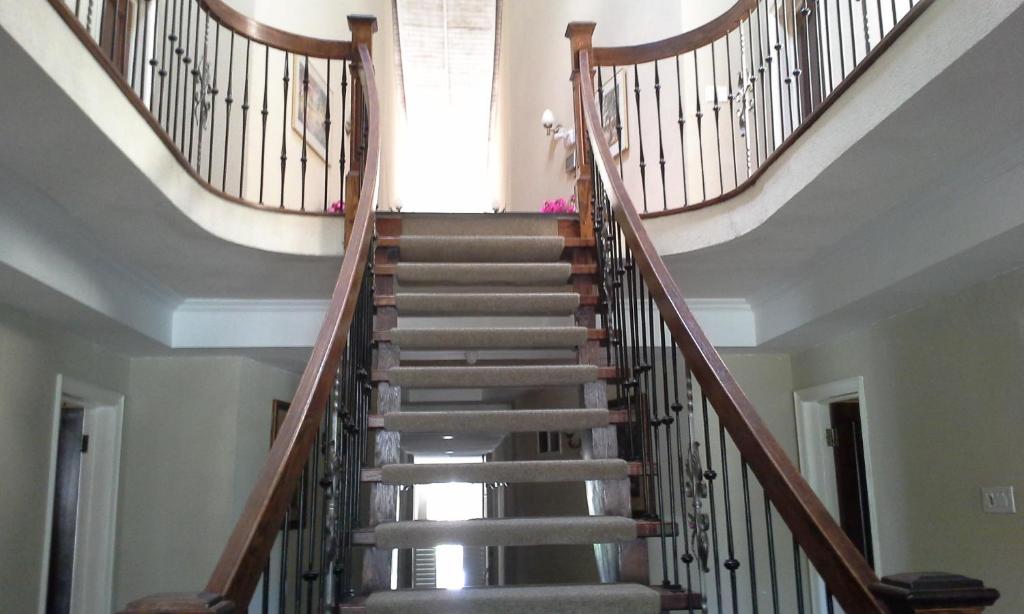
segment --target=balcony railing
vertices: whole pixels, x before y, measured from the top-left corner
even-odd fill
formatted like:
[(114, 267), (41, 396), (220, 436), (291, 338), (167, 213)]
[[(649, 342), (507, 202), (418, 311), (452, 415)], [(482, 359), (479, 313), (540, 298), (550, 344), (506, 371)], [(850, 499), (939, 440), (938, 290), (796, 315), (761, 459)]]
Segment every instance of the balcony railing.
[(345, 200), (356, 202), (356, 180), (351, 176), (365, 153), (364, 135), (351, 129), (353, 117), (363, 112), (356, 102), (353, 65), (359, 62), (352, 42), (305, 37), (266, 26), (233, 10), (221, 0), (48, 0), (190, 175), (213, 193), (237, 203), (294, 212), (339, 213)]
[[(593, 47), (592, 54), (593, 81), (603, 129), (619, 174), (645, 218), (697, 209), (727, 200), (748, 188), (832, 105), (923, 12), (934, 0), (738, 0), (726, 13), (701, 27), (661, 41), (626, 47)], [(577, 111), (577, 127), (583, 119)]]

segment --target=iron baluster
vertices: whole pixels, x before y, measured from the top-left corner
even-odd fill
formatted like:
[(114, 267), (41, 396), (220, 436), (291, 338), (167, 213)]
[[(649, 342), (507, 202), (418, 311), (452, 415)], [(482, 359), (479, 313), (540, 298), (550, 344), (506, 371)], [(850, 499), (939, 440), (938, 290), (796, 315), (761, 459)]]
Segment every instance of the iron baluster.
[(330, 174), (328, 170), (326, 161), (330, 160), (330, 156), (331, 102), (331, 86), (331, 60), (327, 58), (326, 79), (326, 93), (325, 116), (323, 124), (325, 137), (325, 145), (324, 158), (325, 162), (324, 169), (324, 210), (326, 211), (329, 206), (328, 187)]
[(700, 91), (700, 84), (697, 49), (693, 51), (694, 68), (695, 96), (695, 114), (698, 143), (702, 197), (702, 201), (707, 199), (707, 194), (705, 172), (705, 168), (702, 124), (703, 116)]
[(248, 152), (246, 148), (248, 119), (248, 112), (250, 108), (250, 76), (251, 40), (246, 38), (245, 65), (245, 69), (243, 85), (243, 96), (242, 103), (240, 108), (242, 113), (241, 120), (241, 142), (239, 158), (239, 187), (238, 196), (242, 199), (245, 173), (245, 164)]
[(757, 578), (755, 554), (749, 486), (748, 467), (745, 461), (741, 459), (741, 475), (743, 492), (744, 512), (746, 530), (747, 550), (749, 570), (748, 574), (750, 583), (752, 614), (758, 614), (758, 603)]
[(654, 63), (654, 83), (657, 117), (659, 156), (659, 162), (661, 181), (661, 185), (663, 200), (663, 210), (667, 210), (666, 169), (666, 164), (662, 130), (661, 111), (661, 84), (659, 68), (659, 64), (657, 60)]
[(289, 54), (286, 50), (284, 58), (284, 63), (282, 107), (281, 155), (280, 153), (281, 171), (280, 208), (284, 208), (284, 199), (286, 175), (287, 155), (287, 135), (288, 91), (290, 78), (289, 75)]
[(683, 192), (683, 206), (688, 206), (688, 192), (687, 179), (686, 156), (686, 145), (685, 134), (686, 122), (683, 101), (683, 88), (681, 78), (681, 73), (679, 57), (677, 54), (675, 60), (678, 106), (678, 115), (677, 122), (679, 133), (681, 161), (681, 169)]
[(270, 46), (264, 45), (265, 49), (264, 60), (264, 82), (262, 106), (260, 114), (261, 116), (261, 135), (260, 168), (259, 195), (258, 202), (262, 205), (264, 202), (264, 190), (266, 163), (266, 149), (267, 123), (269, 114), (268, 103), (269, 77), (269, 56)]
[(216, 130), (216, 100), (219, 93), (218, 82), (220, 53), (219, 52), (219, 45), (221, 26), (215, 22), (215, 38), (213, 68), (213, 81), (211, 91), (210, 120), (209, 142), (208, 143), (209, 155), (207, 165), (207, 182), (211, 182), (214, 148), (214, 137)]
[(307, 54), (304, 58), (302, 81), (303, 104), (302, 115), (302, 120), (303, 124), (302, 133), (302, 143), (300, 161), (300, 209), (305, 211), (306, 176), (308, 159), (307, 130), (308, 97), (309, 83), (309, 58)]
[(231, 120), (231, 113), (233, 101), (233, 83), (234, 79), (233, 66), (233, 60), (235, 48), (235, 34), (232, 30), (229, 53), (229, 62), (227, 78), (228, 83), (226, 92), (225, 103), (225, 122), (223, 163), (221, 187), (222, 191), (226, 191), (226, 174), (228, 163), (229, 144)]
[(721, 124), (720, 119), (721, 105), (718, 93), (717, 68), (717, 64), (715, 46), (714, 41), (710, 46), (711, 53), (712, 75), (712, 88), (713, 92), (712, 97), (713, 107), (712, 107), (715, 123), (716, 147), (716, 156), (718, 164), (720, 194), (725, 192), (723, 166), (721, 147)]
[(643, 208), (646, 213), (648, 211), (646, 173), (646, 162), (644, 148), (642, 122), (641, 99), (641, 92), (638, 65), (634, 64), (634, 88), (637, 116), (637, 133), (639, 145), (639, 166), (641, 178), (641, 184), (643, 200)]

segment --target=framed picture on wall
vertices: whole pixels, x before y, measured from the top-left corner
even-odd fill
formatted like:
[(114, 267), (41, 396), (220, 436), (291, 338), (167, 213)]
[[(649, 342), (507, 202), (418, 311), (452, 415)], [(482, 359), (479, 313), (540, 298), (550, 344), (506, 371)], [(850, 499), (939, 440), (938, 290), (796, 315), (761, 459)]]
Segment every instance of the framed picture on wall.
[(309, 148), (328, 164), (327, 155), (327, 130), (325, 124), (328, 100), (327, 93), (328, 84), (312, 61), (308, 67), (308, 93), (303, 91), (306, 73), (306, 57), (295, 58), (292, 80), (293, 97), (292, 102), (292, 128), (300, 137), (305, 133), (306, 142)]
[[(602, 128), (613, 156), (618, 156), (629, 149), (629, 130), (627, 96), (628, 88), (628, 73), (624, 68), (620, 68), (611, 75), (604, 75), (599, 102)], [(620, 140), (620, 126), (621, 128), (621, 143)]]

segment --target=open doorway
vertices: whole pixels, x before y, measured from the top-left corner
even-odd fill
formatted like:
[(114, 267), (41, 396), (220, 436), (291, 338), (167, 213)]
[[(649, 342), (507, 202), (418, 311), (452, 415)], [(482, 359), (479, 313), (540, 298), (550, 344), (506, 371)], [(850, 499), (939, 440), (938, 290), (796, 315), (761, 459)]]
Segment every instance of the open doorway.
[[(471, 586), (486, 585), (487, 547), (465, 547), (458, 545), (439, 545), (432, 548), (417, 548), (413, 553), (413, 588), (460, 589)], [(414, 486), (413, 492), (414, 520), (451, 521), (477, 519), (486, 517), (486, 488), (482, 483), (438, 483)], [(414, 459), (415, 464), (477, 463), (484, 462), (484, 457), (479, 456), (465, 457), (444, 456), (440, 457), (417, 455)]]
[(44, 614), (70, 614), (112, 611), (112, 588), (117, 496), (124, 400), (122, 395), (101, 389), (58, 375), (55, 396), (47, 516), (42, 576), (40, 586), (40, 612)]
[[(879, 573), (877, 525), (873, 494), (873, 479), (867, 430), (867, 415), (862, 378), (858, 377), (798, 391), (794, 395), (801, 472), (843, 530), (873, 568)], [(832, 603), (822, 580), (811, 567), (810, 571), (813, 613), (842, 612), (837, 603)]]

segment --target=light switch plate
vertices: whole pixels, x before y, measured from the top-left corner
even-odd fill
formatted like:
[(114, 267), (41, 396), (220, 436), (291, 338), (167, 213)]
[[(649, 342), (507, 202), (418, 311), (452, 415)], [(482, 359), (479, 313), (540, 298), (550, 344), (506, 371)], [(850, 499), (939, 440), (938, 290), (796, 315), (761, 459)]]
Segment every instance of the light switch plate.
[(982, 501), (982, 508), (985, 513), (998, 514), (1015, 514), (1016, 510), (1014, 494), (1014, 488), (1010, 486), (1008, 487), (986, 487), (981, 489)]

